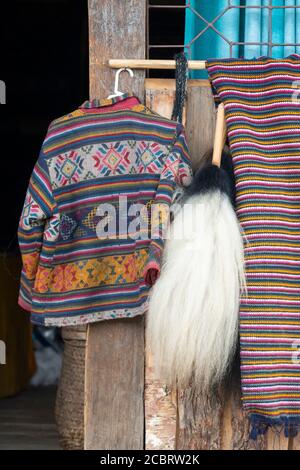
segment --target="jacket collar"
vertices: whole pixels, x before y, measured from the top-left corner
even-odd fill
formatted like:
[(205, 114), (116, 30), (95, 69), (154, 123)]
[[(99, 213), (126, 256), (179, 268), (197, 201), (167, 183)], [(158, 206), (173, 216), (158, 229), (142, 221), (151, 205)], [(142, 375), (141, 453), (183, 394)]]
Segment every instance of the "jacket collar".
[[(125, 93), (120, 96), (118, 96), (111, 98), (107, 99), (109, 98), (100, 99), (96, 98), (91, 100), (86, 100), (79, 108), (89, 109), (102, 107), (114, 105), (113, 104), (126, 100), (128, 98), (132, 97), (134, 96), (130, 93)], [(136, 98), (138, 104), (139, 102), (140, 101)]]

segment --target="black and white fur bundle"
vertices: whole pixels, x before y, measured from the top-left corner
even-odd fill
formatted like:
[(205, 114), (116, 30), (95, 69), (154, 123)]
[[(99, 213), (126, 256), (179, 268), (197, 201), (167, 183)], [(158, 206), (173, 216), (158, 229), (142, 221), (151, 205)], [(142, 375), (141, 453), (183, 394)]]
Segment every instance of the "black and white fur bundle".
[[(232, 205), (233, 187), (227, 172), (223, 169), (211, 164), (197, 172), (192, 184), (186, 192), (179, 208), (175, 213), (171, 229), (171, 236), (166, 242), (161, 275), (152, 289), (147, 320), (147, 341), (153, 356), (155, 368), (159, 378), (169, 385), (187, 386), (193, 376), (197, 385), (204, 391), (222, 381), (234, 355), (237, 345), (239, 321), (239, 297), (245, 286), (243, 241), (238, 221)], [(178, 236), (182, 231), (182, 226), (184, 231), (183, 236)]]

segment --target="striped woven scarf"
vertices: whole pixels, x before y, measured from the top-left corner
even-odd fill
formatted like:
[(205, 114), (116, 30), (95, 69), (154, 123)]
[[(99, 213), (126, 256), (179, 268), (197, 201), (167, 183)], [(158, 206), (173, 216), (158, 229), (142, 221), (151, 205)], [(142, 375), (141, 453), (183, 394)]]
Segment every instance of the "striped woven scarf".
[(252, 427), (251, 438), (264, 433), (270, 425), (283, 427), (287, 437), (296, 435), (300, 424), (300, 127), (300, 55), (292, 55), (279, 61), (265, 57), (250, 60), (236, 59), (208, 60), (208, 70), (212, 85), (220, 100), (224, 102), (229, 140), (233, 161), (236, 183), (236, 210), (246, 238), (245, 249), (246, 271), (248, 290), (247, 298), (241, 299), (240, 314), (240, 333), (243, 404), (249, 414)]

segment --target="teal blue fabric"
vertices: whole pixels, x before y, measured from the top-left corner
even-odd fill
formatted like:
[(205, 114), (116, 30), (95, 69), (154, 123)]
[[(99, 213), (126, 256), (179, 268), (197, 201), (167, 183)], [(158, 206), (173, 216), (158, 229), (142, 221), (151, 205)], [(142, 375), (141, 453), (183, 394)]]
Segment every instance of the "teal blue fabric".
[[(238, 57), (251, 58), (269, 54), (267, 45), (237, 45), (232, 47), (232, 54), (229, 45), (223, 38), (209, 27), (204, 34), (194, 41), (195, 36), (208, 25), (195, 13), (212, 22), (228, 4), (228, 0), (190, 0), (191, 8), (186, 8), (185, 31), (185, 44), (191, 46), (186, 48), (188, 58), (198, 60), (212, 58)], [(228, 11), (214, 23), (215, 28), (230, 41), (237, 42), (268, 42), (268, 30), (269, 12), (267, 8), (261, 9), (255, 8), (243, 9), (233, 8)], [(300, 9), (293, 8), (283, 9), (272, 9), (272, 43), (300, 43)], [(300, 51), (300, 46), (274, 46), (271, 55), (275, 58), (281, 58)], [(270, 0), (231, 0), (231, 4), (237, 6), (255, 6), (268, 5)], [(272, 6), (300, 6), (300, 0), (272, 0)], [(192, 71), (189, 75), (193, 78), (204, 77), (203, 72)]]

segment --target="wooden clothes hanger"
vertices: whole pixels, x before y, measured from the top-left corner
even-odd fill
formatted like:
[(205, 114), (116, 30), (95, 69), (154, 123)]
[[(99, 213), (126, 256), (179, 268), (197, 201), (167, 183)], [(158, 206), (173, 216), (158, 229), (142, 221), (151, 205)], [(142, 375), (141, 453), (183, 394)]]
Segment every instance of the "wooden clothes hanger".
[(214, 139), (213, 153), (212, 160), (212, 164), (213, 164), (219, 167), (221, 166), (222, 153), (226, 139), (226, 130), (225, 111), (224, 104), (220, 103), (218, 107), (217, 113), (216, 124)]

